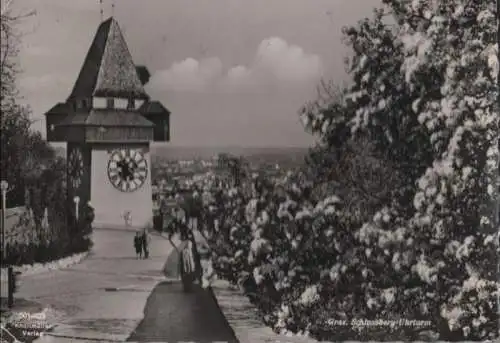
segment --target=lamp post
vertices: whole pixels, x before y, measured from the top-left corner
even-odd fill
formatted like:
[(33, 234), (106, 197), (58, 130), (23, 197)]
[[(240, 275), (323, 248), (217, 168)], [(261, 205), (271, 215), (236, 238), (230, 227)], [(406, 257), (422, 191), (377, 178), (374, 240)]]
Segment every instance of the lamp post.
[(6, 196), (8, 188), (8, 182), (4, 180), (2, 180), (0, 184), (0, 187), (2, 199), (2, 205), (1, 226), (1, 236), (2, 258), (2, 262), (3, 262), (6, 256), (5, 249), (5, 234), (6, 212)]
[(127, 226), (127, 229), (130, 225), (131, 227), (132, 218), (131, 211), (125, 211), (123, 215), (124, 220), (126, 228)]
[(80, 200), (79, 196), (75, 196), (73, 200), (75, 204), (75, 215), (77, 222), (79, 218), (79, 204)]

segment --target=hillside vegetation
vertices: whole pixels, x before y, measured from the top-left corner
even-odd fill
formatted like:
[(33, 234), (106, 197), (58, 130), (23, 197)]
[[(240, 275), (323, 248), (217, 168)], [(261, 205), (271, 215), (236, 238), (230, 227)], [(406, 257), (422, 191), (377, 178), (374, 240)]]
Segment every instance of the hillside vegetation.
[[(29, 20), (32, 13), (17, 15), (8, 8), (2, 8), (0, 26), (1, 30), (0, 91), (0, 167), (2, 180), (7, 181), (9, 185), (6, 208), (25, 206), (25, 210), (17, 218), (11, 227), (6, 228), (6, 258), (2, 263), (18, 265), (49, 261), (87, 250), (91, 243), (72, 221), (68, 219), (68, 204), (66, 200), (66, 164), (64, 159), (56, 156), (54, 149), (43, 139), (40, 133), (31, 129), (30, 107), (20, 105), (16, 82), (19, 73), (18, 52), (21, 37), (16, 25), (22, 20)], [(47, 212), (49, 222), (45, 225), (43, 220)]]

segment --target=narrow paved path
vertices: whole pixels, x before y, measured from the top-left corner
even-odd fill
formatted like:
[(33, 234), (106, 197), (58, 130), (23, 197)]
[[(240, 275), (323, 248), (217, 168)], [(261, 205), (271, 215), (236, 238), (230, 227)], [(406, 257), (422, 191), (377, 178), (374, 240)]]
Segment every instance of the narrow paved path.
[(128, 341), (139, 342), (176, 342), (180, 341), (191, 342), (218, 342), (239, 343), (218, 306), (210, 291), (196, 285), (191, 293), (183, 293), (181, 282), (163, 282), (157, 285), (148, 299), (145, 310), (145, 316), (143, 320), (129, 338)]
[(196, 286), (191, 293), (184, 293), (177, 272), (178, 254), (167, 239), (157, 236), (152, 236), (150, 260), (136, 260), (132, 246), (134, 232), (115, 230), (96, 230), (93, 235), (94, 247), (90, 256), (81, 263), (67, 268), (24, 277), (17, 296), (37, 302), (57, 310), (59, 314), (58, 318), (53, 318), (56, 325), (53, 330), (36, 340), (37, 343), (88, 342), (121, 342), (125, 341), (148, 342), (238, 342), (210, 291)]
[(136, 260), (133, 244), (134, 231), (121, 230), (95, 230), (93, 234), (94, 245), (90, 256), (79, 264), (66, 268), (22, 277), (19, 291), (15, 296), (39, 303), (56, 311), (57, 317), (50, 320), (55, 326), (53, 330), (36, 341), (42, 343), (100, 341), (110, 341), (123, 342), (143, 319), (144, 307), (151, 292), (158, 283), (166, 280), (162, 270), (168, 255), (173, 249), (168, 241), (161, 237), (152, 236), (150, 259)]

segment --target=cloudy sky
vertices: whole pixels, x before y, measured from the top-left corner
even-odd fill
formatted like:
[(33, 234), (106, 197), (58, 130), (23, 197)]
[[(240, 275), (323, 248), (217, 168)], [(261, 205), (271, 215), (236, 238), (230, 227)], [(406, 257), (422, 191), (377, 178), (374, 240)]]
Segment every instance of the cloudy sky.
[[(346, 79), (343, 60), (349, 50), (342, 43), (341, 28), (370, 15), (374, 6), (378, 6), (378, 0), (118, 0), (113, 11), (110, 0), (103, 0), (104, 19), (114, 14), (122, 30), (136, 64), (145, 64), (153, 76), (146, 89), (152, 97), (162, 102), (172, 113), (172, 146), (304, 146), (313, 143), (312, 137), (305, 133), (300, 123), (297, 112), (303, 103), (314, 98), (316, 86), (321, 78), (341, 81)], [(22, 73), (18, 82), (25, 102), (32, 106), (34, 119), (39, 119), (34, 127), (43, 131), (44, 123), (43, 114), (56, 103), (65, 100), (70, 92), (101, 19), (99, 0), (15, 0), (15, 12), (37, 11), (35, 16), (25, 19), (19, 27), (23, 35), (20, 57)]]

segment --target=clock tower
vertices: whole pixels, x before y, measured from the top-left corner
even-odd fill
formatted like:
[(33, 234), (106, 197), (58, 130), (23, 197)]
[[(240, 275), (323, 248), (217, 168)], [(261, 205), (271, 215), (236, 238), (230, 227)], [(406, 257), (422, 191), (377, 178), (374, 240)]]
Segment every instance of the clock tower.
[(135, 66), (117, 21), (113, 18), (109, 18), (100, 25), (88, 52), (76, 82), (66, 102), (58, 104), (46, 113), (47, 131), (47, 140), (54, 142), (67, 142), (67, 177), (68, 201), (72, 202), (75, 195), (80, 198), (80, 207), (90, 201), (95, 210), (94, 227), (121, 228), (126, 226), (141, 228), (151, 221), (153, 212), (150, 145), (152, 141), (165, 142), (170, 140), (170, 113), (161, 103), (151, 100), (144, 88), (150, 77), (148, 70), (143, 66)]

